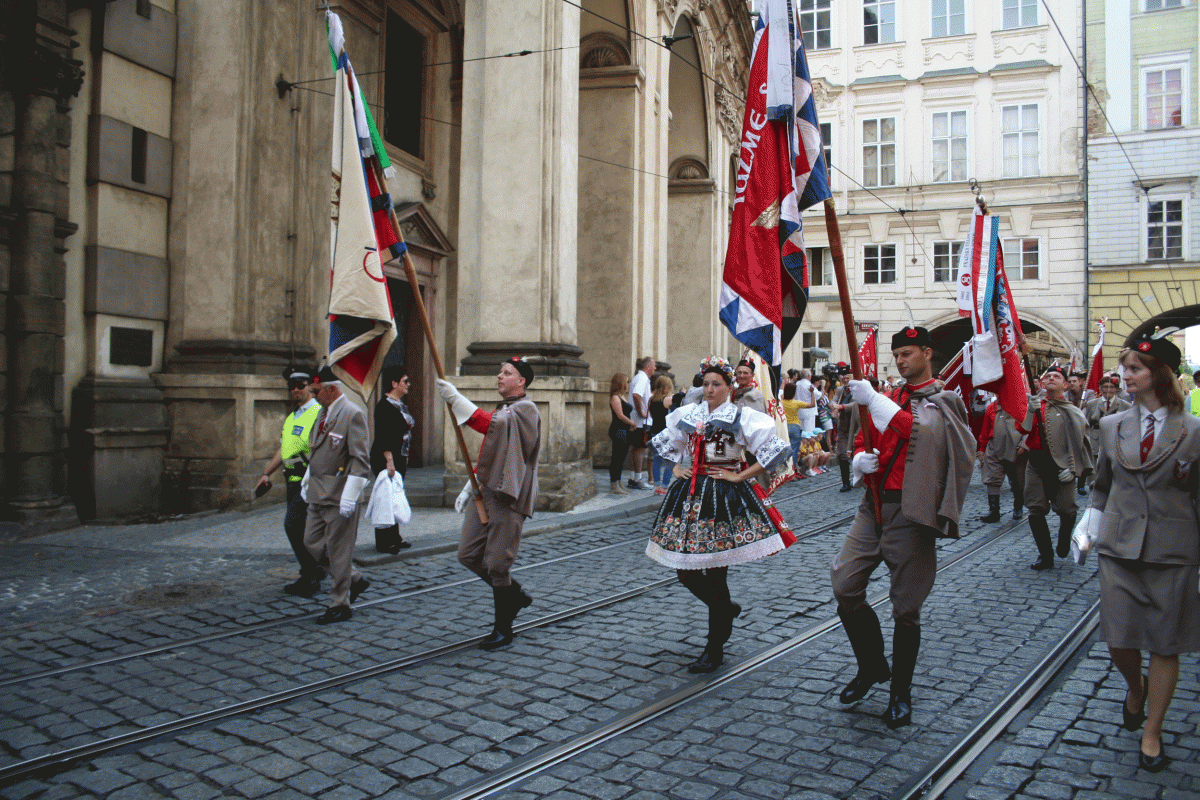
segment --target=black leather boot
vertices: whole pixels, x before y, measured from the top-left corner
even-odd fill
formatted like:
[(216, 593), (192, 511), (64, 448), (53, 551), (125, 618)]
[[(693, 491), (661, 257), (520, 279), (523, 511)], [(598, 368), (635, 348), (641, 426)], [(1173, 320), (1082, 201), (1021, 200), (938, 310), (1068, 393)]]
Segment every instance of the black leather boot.
[(1060, 529), (1058, 535), (1057, 546), (1056, 553), (1061, 558), (1067, 558), (1070, 553), (1071, 539), (1077, 516), (1075, 513), (1060, 516)]
[(920, 645), (920, 626), (896, 625), (893, 641), (893, 672), (888, 706), (882, 717), (889, 729), (895, 729), (910, 724), (912, 711), (911, 694), (911, 682)]
[(1014, 500), (1012, 518), (1014, 521), (1022, 519), (1024, 516), (1023, 497), (1018, 493), (1014, 495)]
[(989, 512), (986, 516), (982, 516), (978, 519), (983, 522), (992, 523), (999, 522), (1001, 517), (1000, 506), (1000, 500), (999, 495), (992, 495), (988, 494)]
[(879, 620), (871, 606), (865, 603), (853, 612), (848, 612), (839, 604), (838, 612), (856, 657), (858, 673), (839, 694), (839, 699), (844, 705), (857, 702), (867, 695), (875, 684), (885, 682), (892, 677), (883, 649), (883, 639)]
[(1039, 554), (1039, 560), (1030, 565), (1030, 569), (1039, 570), (1051, 569), (1054, 565), (1054, 551), (1045, 513), (1032, 512), (1029, 517), (1029, 523)]
[(842, 479), (842, 485), (839, 491), (842, 492), (852, 491), (850, 463), (842, 458), (839, 462), (840, 472)]
[[(706, 674), (715, 671), (723, 662), (723, 646), (731, 636), (733, 620), (742, 613), (740, 605), (732, 602), (726, 580), (727, 576), (727, 568), (713, 568), (706, 571), (708, 616), (708, 637), (705, 649), (697, 660), (688, 665), (689, 672), (696, 674)], [(689, 587), (696, 594), (696, 589)]]
[(495, 614), (494, 626), (491, 634), (481, 641), (480, 648), (486, 650), (494, 650), (508, 645), (514, 640), (512, 624), (520, 610), (532, 604), (532, 598), (523, 591), (519, 583), (514, 580), (509, 587), (493, 587)]

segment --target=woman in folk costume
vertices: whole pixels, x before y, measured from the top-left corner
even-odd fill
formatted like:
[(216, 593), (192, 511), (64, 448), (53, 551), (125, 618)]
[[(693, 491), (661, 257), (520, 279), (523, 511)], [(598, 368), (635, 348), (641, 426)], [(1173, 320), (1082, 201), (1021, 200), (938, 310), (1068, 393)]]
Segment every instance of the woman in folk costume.
[[(1129, 688), (1123, 702), (1123, 727), (1134, 732), (1145, 723), (1140, 749), (1140, 767), (1153, 773), (1163, 770), (1169, 761), (1162, 749), (1162, 724), (1176, 687), (1180, 653), (1200, 651), (1200, 592), (1197, 585), (1200, 566), (1200, 525), (1197, 518), (1197, 487), (1200, 475), (1200, 419), (1187, 414), (1175, 374), (1182, 358), (1179, 349), (1165, 338), (1142, 337), (1121, 355), (1126, 384), (1134, 399), (1134, 408), (1100, 419), (1100, 451), (1090, 503), (1073, 538), (1080, 550), (1095, 549), (1099, 558), (1101, 634)], [(1143, 675), (1141, 650), (1150, 650), (1148, 675)]]
[[(687, 667), (691, 673), (710, 673), (723, 663), (723, 646), (731, 634), (733, 621), (742, 608), (731, 600), (727, 582), (727, 567), (777, 553), (796, 540), (761, 488), (749, 480), (787, 462), (791, 446), (776, 435), (774, 420), (766, 414), (730, 403), (734, 371), (725, 359), (713, 356), (701, 362), (703, 401), (679, 408), (668, 415), (666, 428), (651, 440), (658, 453), (675, 463), (673, 481), (656, 518), (646, 553), (657, 562), (676, 569), (680, 582), (709, 607), (708, 642), (701, 656)], [(755, 456), (756, 463), (746, 467), (746, 451)]]

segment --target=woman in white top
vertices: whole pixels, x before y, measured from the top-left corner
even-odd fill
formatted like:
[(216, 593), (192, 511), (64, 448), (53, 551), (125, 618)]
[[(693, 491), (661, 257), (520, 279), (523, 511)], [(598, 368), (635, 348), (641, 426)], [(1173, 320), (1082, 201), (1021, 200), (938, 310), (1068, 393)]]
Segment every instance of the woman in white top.
[[(781, 551), (796, 539), (753, 478), (786, 463), (791, 446), (776, 435), (774, 420), (766, 414), (730, 403), (734, 371), (725, 359), (713, 356), (702, 361), (704, 400), (669, 413), (666, 428), (651, 441), (659, 454), (675, 463), (672, 482), (655, 521), (646, 554), (657, 562), (676, 569), (680, 582), (709, 607), (708, 643), (702, 655), (688, 667), (692, 673), (710, 673), (723, 663), (723, 647), (742, 608), (731, 601), (727, 581), (727, 566), (757, 559)], [(757, 463), (746, 467), (745, 451), (753, 452)]]

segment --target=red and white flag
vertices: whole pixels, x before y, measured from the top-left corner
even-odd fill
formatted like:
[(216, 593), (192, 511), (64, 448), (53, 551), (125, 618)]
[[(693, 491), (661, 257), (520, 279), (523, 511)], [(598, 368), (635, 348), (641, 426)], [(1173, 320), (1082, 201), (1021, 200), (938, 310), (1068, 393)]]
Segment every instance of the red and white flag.
[(1104, 320), (1098, 320), (1096, 324), (1098, 329), (1098, 340), (1093, 350), (1090, 369), (1089, 369), (1086, 388), (1094, 393), (1099, 393), (1099, 385), (1104, 363), (1103, 351), (1106, 329)]
[(877, 328), (871, 328), (864, 340), (859, 352), (859, 357), (864, 377), (878, 378), (877, 341)]
[[(971, 369), (974, 388), (995, 392), (1003, 409), (1016, 419), (1023, 420), (1027, 410), (1029, 387), (1023, 367), (1019, 345), (1023, 337), (1018, 316), (1004, 268), (999, 231), (999, 216), (985, 215), (977, 205), (960, 257), (959, 301), (960, 311), (966, 311), (972, 316)], [(967, 295), (961, 290), (968, 284), (971, 290)], [(969, 279), (969, 284), (962, 279), (965, 274)], [(968, 296), (970, 305), (964, 308)]]
[(940, 370), (940, 377), (945, 383), (943, 389), (958, 394), (968, 408), (973, 389), (971, 369), (971, 343), (969, 340), (958, 353)]

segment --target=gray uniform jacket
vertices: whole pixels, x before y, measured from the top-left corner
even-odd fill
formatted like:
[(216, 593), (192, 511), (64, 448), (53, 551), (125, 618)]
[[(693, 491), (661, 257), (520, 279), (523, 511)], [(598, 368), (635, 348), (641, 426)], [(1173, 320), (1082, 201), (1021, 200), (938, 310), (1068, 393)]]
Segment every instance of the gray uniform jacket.
[(1104, 417), (1127, 410), (1132, 407), (1130, 403), (1114, 395), (1110, 402), (1101, 397), (1093, 398), (1083, 405), (1083, 411), (1088, 425), (1087, 430), (1087, 436), (1090, 442), (1094, 456), (1099, 452), (1099, 422)]
[(324, 410), (324, 424), (322, 429), (320, 413), (310, 432), (311, 455), (309, 465), (309, 483), (306, 493), (309, 505), (339, 506), (347, 474), (370, 479), (370, 437), (365, 413), (343, 394)]
[[(1085, 434), (1087, 424), (1082, 411), (1065, 401), (1048, 401), (1044, 419), (1045, 438), (1042, 444), (1059, 470), (1069, 469), (1076, 477), (1088, 474), (1093, 471), (1094, 456), (1091, 445)], [(1029, 396), (1027, 415), (1020, 428), (1032, 432), (1035, 426), (1035, 413), (1040, 408), (1044, 394)]]
[(1106, 417), (1100, 421), (1100, 455), (1097, 463), (1096, 480), (1088, 506), (1104, 511), (1095, 548), (1097, 552), (1111, 557), (1167, 565), (1200, 565), (1200, 529), (1196, 511), (1197, 482), (1200, 476), (1200, 419), (1181, 412), (1169, 412), (1144, 464), (1140, 460), (1141, 426), (1137, 406), (1126, 411)]
[(1017, 430), (1013, 417), (1001, 408), (997, 410), (992, 437), (987, 446), (985, 451), (988, 456), (1001, 461), (1013, 462), (1017, 460), (1017, 448), (1024, 437)]

